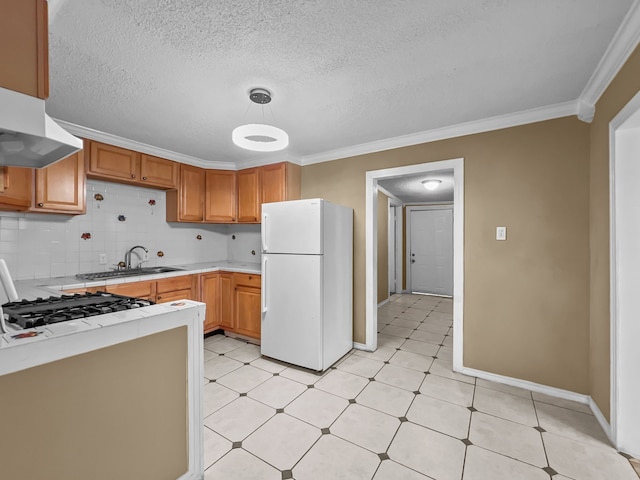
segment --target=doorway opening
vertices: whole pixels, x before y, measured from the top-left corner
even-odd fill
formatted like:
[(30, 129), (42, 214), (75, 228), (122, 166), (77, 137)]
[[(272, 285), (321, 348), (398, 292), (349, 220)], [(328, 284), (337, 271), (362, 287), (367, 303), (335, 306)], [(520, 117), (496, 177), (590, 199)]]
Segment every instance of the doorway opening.
[(637, 374), (637, 367), (640, 363), (640, 350), (637, 343), (640, 338), (640, 323), (637, 319), (640, 312), (640, 298), (637, 294), (640, 284), (640, 222), (637, 213), (640, 202), (640, 191), (637, 187), (640, 180), (640, 91), (619, 113), (610, 123), (610, 297), (611, 328), (610, 332), (611, 368), (611, 438), (617, 449), (640, 458), (640, 408), (640, 379)]
[(365, 256), (366, 270), (365, 288), (366, 302), (366, 344), (356, 346), (373, 352), (377, 347), (377, 223), (378, 214), (377, 209), (378, 181), (382, 179), (449, 169), (453, 169), (454, 187), (453, 218), (453, 322), (454, 334), (453, 357), (453, 369), (458, 372), (462, 369), (463, 337), (463, 300), (464, 210), (464, 158), (453, 159), (394, 168), (366, 172), (366, 252)]

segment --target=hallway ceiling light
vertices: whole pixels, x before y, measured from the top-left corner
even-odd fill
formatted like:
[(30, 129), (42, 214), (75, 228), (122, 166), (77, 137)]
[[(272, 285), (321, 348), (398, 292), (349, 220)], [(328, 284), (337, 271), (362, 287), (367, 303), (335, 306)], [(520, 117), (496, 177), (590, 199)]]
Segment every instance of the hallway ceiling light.
[[(288, 146), (289, 140), (287, 133), (283, 130), (274, 126), (261, 123), (252, 123), (239, 126), (234, 129), (232, 133), (232, 139), (235, 145), (248, 150), (263, 152), (270, 152), (282, 150)], [(262, 106), (264, 120), (264, 105), (268, 104), (271, 100), (271, 94), (268, 90), (260, 88), (253, 88), (249, 94), (249, 98), (252, 102)]]
[(422, 181), (424, 188), (430, 191), (435, 190), (440, 185), (441, 181), (440, 180), (432, 179), (428, 179), (430, 180), (426, 180)]

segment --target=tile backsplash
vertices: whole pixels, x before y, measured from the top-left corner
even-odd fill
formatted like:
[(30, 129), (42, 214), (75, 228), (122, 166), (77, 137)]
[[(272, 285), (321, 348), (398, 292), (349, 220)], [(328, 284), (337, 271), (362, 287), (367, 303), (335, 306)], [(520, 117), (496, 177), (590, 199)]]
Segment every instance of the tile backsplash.
[[(92, 180), (87, 180), (87, 215), (26, 214), (0, 211), (0, 257), (5, 259), (12, 275), (16, 280), (65, 276), (111, 269), (124, 258), (126, 251), (135, 245), (141, 245), (149, 249), (149, 260), (143, 264), (150, 266), (183, 264), (225, 259), (248, 262), (260, 262), (260, 225), (207, 225), (167, 223), (165, 219), (166, 196), (164, 191)], [(138, 248), (132, 257), (132, 266), (141, 261), (142, 250)], [(102, 266), (99, 262), (100, 254), (106, 254), (107, 264)], [(157, 255), (160, 250), (165, 254), (162, 258)]]

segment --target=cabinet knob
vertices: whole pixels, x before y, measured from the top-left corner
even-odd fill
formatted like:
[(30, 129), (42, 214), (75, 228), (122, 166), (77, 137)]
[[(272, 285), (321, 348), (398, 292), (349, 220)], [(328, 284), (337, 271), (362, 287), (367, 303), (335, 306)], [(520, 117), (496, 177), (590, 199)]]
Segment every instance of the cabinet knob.
[(161, 296), (157, 296), (157, 298), (159, 301), (162, 297)]
[(135, 174), (131, 174), (131, 178), (136, 178), (136, 175)]
[(44, 207), (44, 204), (42, 203), (38, 203), (37, 206), (40, 207)]
[(145, 175), (143, 178), (142, 176), (142, 180), (147, 180), (147, 178)]
[(252, 278), (252, 276), (251, 276), (248, 277), (250, 281)]

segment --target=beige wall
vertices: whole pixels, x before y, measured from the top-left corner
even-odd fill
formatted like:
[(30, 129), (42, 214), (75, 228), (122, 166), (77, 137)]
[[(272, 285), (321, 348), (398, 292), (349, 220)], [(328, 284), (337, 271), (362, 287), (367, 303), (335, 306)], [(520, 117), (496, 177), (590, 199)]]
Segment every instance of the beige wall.
[(609, 274), (609, 143), (609, 123), (640, 89), (640, 47), (638, 47), (629, 59), (597, 103), (595, 116), (591, 126), (590, 159), (590, 218), (591, 266), (590, 277), (591, 281), (590, 304), (590, 387), (591, 395), (605, 416), (609, 419), (610, 411), (610, 351)]
[[(365, 171), (465, 157), (465, 228), (464, 365), (470, 367), (588, 394), (589, 384), (589, 126), (573, 116), (560, 119), (306, 166), (302, 173), (302, 198), (319, 197), (354, 208), (354, 341), (365, 342)], [(508, 242), (495, 242), (495, 228), (498, 224), (508, 226)]]
[(171, 330), (0, 377), (0, 410), (3, 416), (0, 431), (0, 479), (32, 480), (77, 479), (106, 480), (124, 479), (149, 480), (174, 480), (188, 471), (187, 378), (187, 327)]
[(377, 241), (378, 245), (377, 260), (377, 303), (381, 303), (388, 298), (389, 286), (388, 282), (389, 276), (388, 249), (388, 215), (389, 213), (388, 198), (385, 194), (378, 192), (378, 216)]

